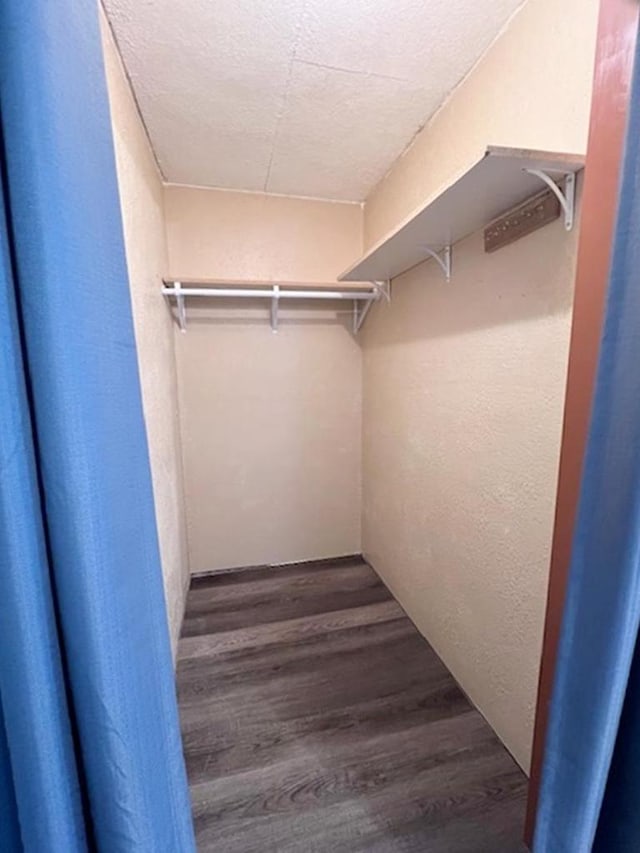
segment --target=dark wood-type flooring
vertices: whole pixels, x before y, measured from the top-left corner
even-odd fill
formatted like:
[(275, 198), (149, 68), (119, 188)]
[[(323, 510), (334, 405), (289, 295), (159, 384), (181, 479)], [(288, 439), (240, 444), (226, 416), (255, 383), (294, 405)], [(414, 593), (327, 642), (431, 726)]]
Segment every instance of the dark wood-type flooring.
[(222, 853), (313, 853), (427, 851), (507, 853), (520, 850), (527, 780), (479, 713), (471, 706), (439, 658), (420, 635), (370, 567), (357, 558), (302, 566), (247, 570), (192, 580), (179, 652), (178, 683), (182, 729), (199, 851)]

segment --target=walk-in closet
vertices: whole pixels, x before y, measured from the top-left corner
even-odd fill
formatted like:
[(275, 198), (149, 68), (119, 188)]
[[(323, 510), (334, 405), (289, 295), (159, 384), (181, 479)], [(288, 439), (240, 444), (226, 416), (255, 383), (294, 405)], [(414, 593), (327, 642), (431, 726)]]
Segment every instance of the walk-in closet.
[(598, 5), (578, 9), (541, 0), (472, 6), (321, 3), (195, 6), (190, 12), (108, 0), (103, 29), (129, 263), (141, 266), (132, 294), (156, 498), (167, 523), (159, 525), (173, 635), (184, 746), (198, 841), (206, 850), (518, 850), (522, 837), (554, 517)]
[(640, 848), (635, 816), (637, 685), (640, 400), (637, 272), (640, 261), (640, 66), (636, 0), (7, 0), (0, 3), (0, 440), (0, 630), (0, 847), (8, 853), (463, 853), (629, 853)]

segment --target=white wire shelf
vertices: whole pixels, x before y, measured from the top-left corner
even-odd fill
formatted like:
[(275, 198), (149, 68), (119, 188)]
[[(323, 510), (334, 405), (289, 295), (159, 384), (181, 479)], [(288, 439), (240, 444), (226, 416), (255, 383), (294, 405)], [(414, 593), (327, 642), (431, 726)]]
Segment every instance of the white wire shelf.
[(354, 335), (359, 332), (373, 302), (383, 298), (388, 301), (390, 297), (388, 283), (380, 281), (371, 281), (368, 286), (361, 283), (356, 286), (340, 289), (336, 288), (336, 284), (300, 283), (250, 282), (243, 286), (237, 282), (186, 282), (174, 280), (163, 282), (162, 293), (166, 298), (176, 300), (177, 318), (181, 330), (185, 332), (187, 327), (186, 298), (264, 299), (269, 301), (271, 306), (270, 318), (272, 331), (277, 333), (279, 322), (279, 309), (281, 301), (296, 300), (349, 301), (353, 303), (353, 313), (352, 328)]

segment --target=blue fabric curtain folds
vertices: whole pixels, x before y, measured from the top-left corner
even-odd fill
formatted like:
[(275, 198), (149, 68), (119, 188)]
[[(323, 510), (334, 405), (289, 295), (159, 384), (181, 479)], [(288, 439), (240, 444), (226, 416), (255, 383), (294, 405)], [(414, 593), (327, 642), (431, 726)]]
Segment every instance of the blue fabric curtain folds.
[(72, 853), (96, 848), (111, 853), (190, 853), (194, 846), (177, 711), (143, 417), (97, 8), (95, 0), (7, 0), (0, 4), (0, 113), (3, 160), (0, 212), (0, 672), (0, 846), (6, 853)]
[(2, 610), (0, 622), (0, 692), (6, 731), (16, 757), (10, 774), (5, 768), (5, 785), (12, 785), (6, 796), (12, 802), (17, 795), (24, 825), (24, 839), (27, 849), (47, 849), (47, 844), (56, 844), (58, 849), (84, 849), (84, 835), (70, 725), (41, 512), (28, 401), (4, 210), (0, 207), (0, 371), (2, 377), (0, 415), (0, 551), (3, 565), (0, 574), (0, 599)]
[(534, 846), (536, 853), (586, 853), (592, 849), (609, 853), (640, 851), (640, 292), (640, 39), (636, 59), (607, 305), (588, 446), (585, 461), (549, 723)]

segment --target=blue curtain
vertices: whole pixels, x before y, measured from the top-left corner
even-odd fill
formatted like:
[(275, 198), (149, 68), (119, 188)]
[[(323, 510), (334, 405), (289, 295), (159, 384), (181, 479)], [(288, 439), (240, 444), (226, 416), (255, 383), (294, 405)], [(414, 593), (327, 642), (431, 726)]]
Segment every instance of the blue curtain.
[(535, 853), (587, 853), (592, 850), (613, 853), (640, 851), (640, 313), (640, 40), (636, 59), (606, 314), (588, 446), (586, 455), (546, 745), (534, 847)]
[(188, 853), (194, 846), (177, 714), (121, 224), (96, 0), (4, 0), (0, 4), (0, 849), (5, 853), (72, 853), (89, 850)]

